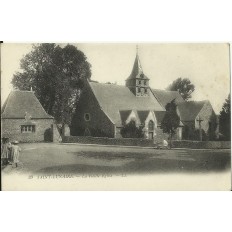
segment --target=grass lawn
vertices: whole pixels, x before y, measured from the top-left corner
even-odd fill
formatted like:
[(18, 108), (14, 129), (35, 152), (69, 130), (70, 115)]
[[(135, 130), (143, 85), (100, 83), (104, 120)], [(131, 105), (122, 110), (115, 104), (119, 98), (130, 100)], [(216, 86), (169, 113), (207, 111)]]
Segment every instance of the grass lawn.
[(230, 158), (231, 160), (230, 150), (191, 150), (187, 149), (175, 150), (161, 150), (141, 148), (111, 147), (90, 145), (92, 146), (81, 145), (44, 143), (31, 143), (29, 144), (20, 144), (22, 151), (20, 155), (20, 164), (18, 168), (13, 168), (9, 166), (2, 168), (3, 174), (17, 173), (50, 174), (68, 173), (83, 174), (91, 174), (106, 173), (117, 174), (124, 173), (128, 175), (133, 174), (144, 174), (167, 173), (197, 173), (220, 172), (225, 171), (230, 169)]

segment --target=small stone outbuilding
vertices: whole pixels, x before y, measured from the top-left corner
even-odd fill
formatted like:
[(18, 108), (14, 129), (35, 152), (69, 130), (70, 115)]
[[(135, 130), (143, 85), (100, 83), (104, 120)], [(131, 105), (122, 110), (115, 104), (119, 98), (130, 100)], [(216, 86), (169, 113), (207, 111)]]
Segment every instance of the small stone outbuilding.
[(1, 117), (1, 137), (7, 137), (11, 140), (17, 140), (21, 142), (32, 142), (53, 141), (53, 131), (57, 128), (53, 123), (53, 117), (46, 113), (46, 112), (39, 101), (35, 95), (33, 91), (27, 91), (13, 90), (9, 95), (4, 104), (2, 108)]

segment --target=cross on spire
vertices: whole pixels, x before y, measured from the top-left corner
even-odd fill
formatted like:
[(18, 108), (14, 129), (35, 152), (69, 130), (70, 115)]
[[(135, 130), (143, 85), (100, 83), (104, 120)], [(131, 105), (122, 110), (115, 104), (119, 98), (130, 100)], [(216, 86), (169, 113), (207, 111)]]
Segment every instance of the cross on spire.
[(136, 45), (136, 55), (138, 55), (138, 45)]
[(199, 123), (199, 133), (200, 141), (202, 141), (202, 135), (201, 122), (204, 121), (204, 120), (199, 117), (201, 116), (199, 116), (196, 121)]

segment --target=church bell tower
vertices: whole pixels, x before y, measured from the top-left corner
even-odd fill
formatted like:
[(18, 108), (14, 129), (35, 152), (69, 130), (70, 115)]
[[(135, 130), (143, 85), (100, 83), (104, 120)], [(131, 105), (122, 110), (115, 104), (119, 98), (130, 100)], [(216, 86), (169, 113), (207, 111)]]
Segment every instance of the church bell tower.
[(138, 45), (136, 48), (136, 55), (132, 71), (130, 75), (126, 80), (126, 87), (128, 87), (133, 94), (137, 97), (144, 97), (149, 96), (149, 79), (143, 72), (140, 60), (138, 54)]

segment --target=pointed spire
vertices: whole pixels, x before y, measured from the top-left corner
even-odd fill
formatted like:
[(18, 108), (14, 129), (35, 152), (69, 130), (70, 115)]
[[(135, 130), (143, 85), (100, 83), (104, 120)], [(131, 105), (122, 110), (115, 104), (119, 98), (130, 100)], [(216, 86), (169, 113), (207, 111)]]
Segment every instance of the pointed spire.
[(141, 74), (145, 77), (142, 78), (149, 79), (144, 75), (141, 63), (139, 58), (138, 51), (138, 45), (136, 45), (136, 55), (134, 63), (131, 74), (130, 75), (128, 78), (129, 79), (133, 79), (138, 78), (142, 75)]
[(126, 80), (126, 85), (130, 90), (136, 97), (140, 97), (142, 96), (144, 97), (149, 96), (149, 90), (148, 92), (149, 86), (149, 79), (148, 77), (144, 75), (139, 57), (138, 52), (138, 45), (136, 45), (136, 55), (134, 63), (131, 74), (130, 75)]

